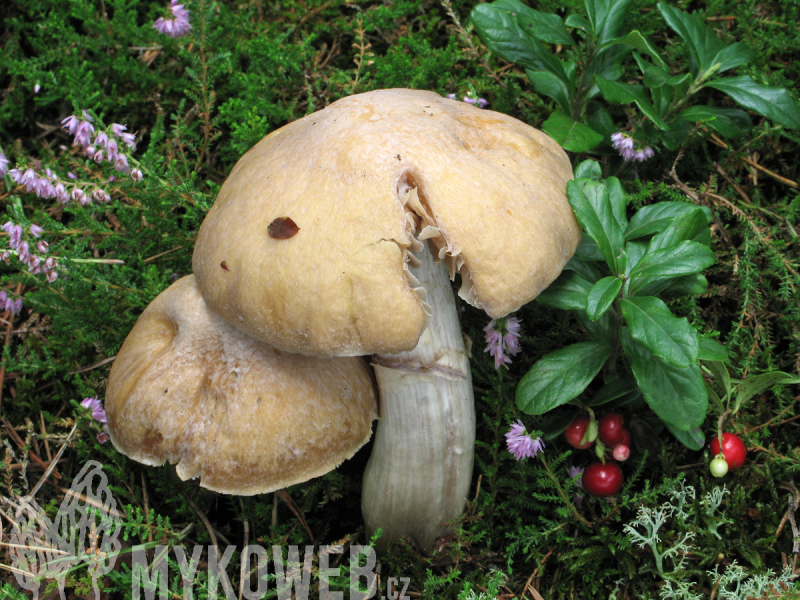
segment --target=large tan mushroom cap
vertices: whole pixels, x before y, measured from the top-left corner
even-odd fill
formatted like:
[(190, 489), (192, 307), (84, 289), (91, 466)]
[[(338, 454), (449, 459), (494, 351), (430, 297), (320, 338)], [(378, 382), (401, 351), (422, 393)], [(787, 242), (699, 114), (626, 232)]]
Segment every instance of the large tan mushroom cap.
[(319, 359), (284, 353), (245, 335), (208, 310), (192, 276), (186, 276), (159, 295), (141, 315), (118, 354), (108, 380), (106, 406), (111, 438), (116, 448), (136, 461), (155, 466), (168, 462), (177, 464), (177, 474), (184, 480), (199, 476), (202, 487), (220, 492), (244, 495), (268, 492), (324, 474), (354, 454), (370, 438), (372, 421), (376, 416), (376, 401), (368, 369), (360, 358)]
[[(425, 324), (424, 293), (414, 293), (415, 282), (407, 270), (408, 251), (418, 245), (413, 235), (432, 241), (452, 272), (462, 274), (462, 296), (494, 317), (504, 316), (532, 299), (555, 279), (580, 242), (580, 228), (566, 199), (566, 184), (573, 172), (564, 151), (547, 135), (511, 117), (444, 98), (432, 92), (395, 89), (350, 96), (276, 131), (256, 145), (236, 164), (199, 232), (193, 260), (197, 281), (210, 308), (239, 328), (282, 349), (319, 356), (401, 352), (414, 347)], [(268, 232), (273, 221), (288, 217), (300, 228), (291, 238), (275, 239)]]

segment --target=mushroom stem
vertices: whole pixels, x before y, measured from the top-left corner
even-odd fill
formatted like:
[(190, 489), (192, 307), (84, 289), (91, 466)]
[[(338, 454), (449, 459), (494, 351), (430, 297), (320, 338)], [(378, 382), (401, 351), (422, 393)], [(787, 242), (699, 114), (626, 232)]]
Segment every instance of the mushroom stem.
[(429, 552), (437, 538), (448, 533), (448, 523), (458, 518), (463, 511), (471, 481), (475, 438), (475, 415), (470, 370), (448, 274), (444, 264), (435, 264), (427, 246), (418, 256), (422, 265), (413, 272), (427, 292), (432, 314), (416, 347), (410, 351), (397, 354), (376, 354), (372, 359), (380, 394), (380, 419), (376, 431), (373, 450), (365, 471), (362, 496), (362, 511), (369, 532), (382, 529), (379, 548), (406, 535)]

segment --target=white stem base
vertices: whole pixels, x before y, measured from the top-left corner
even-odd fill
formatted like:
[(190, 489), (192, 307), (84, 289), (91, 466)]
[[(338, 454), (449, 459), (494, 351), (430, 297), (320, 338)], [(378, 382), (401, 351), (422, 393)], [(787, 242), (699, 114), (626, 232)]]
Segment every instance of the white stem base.
[(383, 530), (379, 548), (405, 535), (430, 552), (436, 539), (448, 532), (447, 523), (456, 520), (463, 511), (471, 483), (475, 434), (475, 410), (469, 364), (461, 333), (453, 295), (445, 264), (434, 264), (427, 247), (418, 257), (423, 265), (413, 272), (427, 292), (432, 314), (417, 346), (407, 353), (374, 356), (373, 363), (380, 392), (380, 416), (372, 453), (365, 471), (362, 496), (363, 515), (370, 534), (379, 528)]

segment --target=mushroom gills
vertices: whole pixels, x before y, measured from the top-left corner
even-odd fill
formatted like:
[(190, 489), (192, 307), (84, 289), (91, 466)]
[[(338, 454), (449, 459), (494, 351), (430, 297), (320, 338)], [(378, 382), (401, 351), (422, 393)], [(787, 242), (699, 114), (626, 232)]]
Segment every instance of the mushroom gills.
[[(428, 241), (436, 247), (436, 252), (432, 252), (435, 263), (444, 262), (448, 272), (450, 280), (454, 282), (456, 273), (460, 274), (462, 282), (458, 294), (465, 302), (478, 308), (483, 308), (477, 297), (469, 270), (461, 251), (455, 248), (446, 238), (444, 234), (426, 207), (426, 203), (421, 199), (418, 187), (408, 187), (415, 179), (406, 171), (398, 184), (398, 192), (401, 204), (406, 209), (406, 229), (410, 242), (405, 254), (407, 264), (413, 268), (419, 268), (421, 263), (419, 259), (411, 253), (421, 251), (423, 242)], [(426, 309), (426, 314), (430, 317), (430, 310)], [(412, 274), (406, 269), (407, 277)], [(417, 291), (416, 282), (412, 287)], [(420, 299), (424, 302), (425, 298)]]

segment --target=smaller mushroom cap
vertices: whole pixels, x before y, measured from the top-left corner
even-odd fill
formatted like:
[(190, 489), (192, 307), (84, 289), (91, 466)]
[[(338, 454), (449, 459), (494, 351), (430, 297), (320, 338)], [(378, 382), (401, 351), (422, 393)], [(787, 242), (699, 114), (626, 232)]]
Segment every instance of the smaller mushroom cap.
[(219, 492), (246, 495), (269, 492), (322, 475), (352, 456), (369, 439), (377, 408), (372, 380), (366, 365), (360, 358), (318, 359), (282, 352), (239, 331), (208, 310), (196, 284), (193, 274), (178, 281), (156, 298), (141, 315), (118, 354), (108, 379), (106, 406), (111, 439), (117, 449), (136, 461), (155, 466), (168, 462), (177, 464), (177, 474), (184, 480), (200, 476), (200, 486)]

